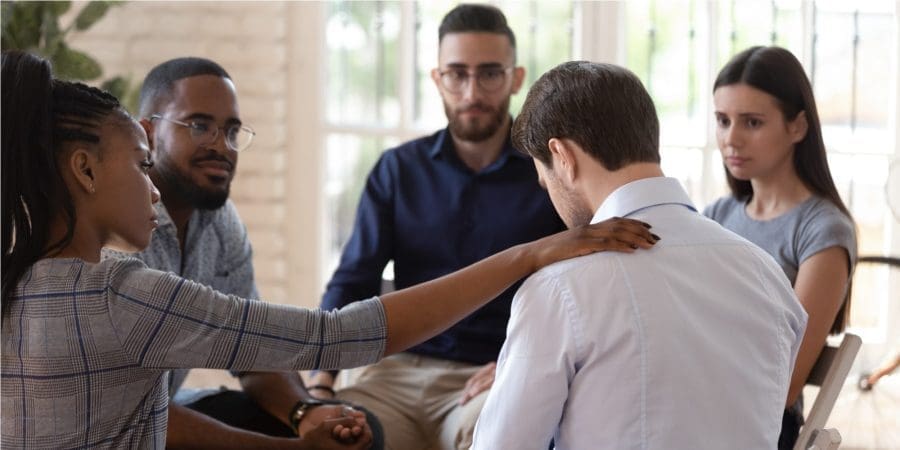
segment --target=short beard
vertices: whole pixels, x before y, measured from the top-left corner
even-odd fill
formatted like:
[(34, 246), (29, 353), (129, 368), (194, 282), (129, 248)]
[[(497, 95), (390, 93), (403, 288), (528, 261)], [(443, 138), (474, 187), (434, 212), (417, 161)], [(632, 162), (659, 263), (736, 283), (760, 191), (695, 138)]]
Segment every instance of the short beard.
[(578, 206), (572, 205), (567, 212), (569, 219), (569, 228), (576, 228), (590, 224), (595, 212), (585, 208), (579, 208)]
[[(569, 229), (581, 227), (589, 224), (593, 218), (595, 211), (592, 211), (586, 204), (585, 200), (574, 191), (563, 187), (558, 179), (548, 180), (547, 183), (553, 183), (557, 186), (556, 193), (557, 198), (554, 204), (558, 214)], [(547, 173), (550, 173), (549, 177), (553, 177), (552, 173), (548, 169)]]
[(204, 210), (214, 210), (222, 207), (228, 199), (230, 191), (230, 183), (225, 187), (224, 191), (207, 191), (198, 186), (187, 176), (180, 172), (177, 168), (173, 167), (163, 158), (159, 158), (154, 167), (154, 171), (162, 184), (166, 186), (168, 192), (177, 193), (181, 200), (197, 209)]
[(510, 99), (508, 96), (499, 106), (496, 110), (496, 112), (484, 126), (479, 127), (475, 124), (467, 123), (459, 118), (459, 111), (475, 106), (479, 106), (484, 107), (484, 105), (477, 103), (465, 106), (452, 111), (450, 107), (445, 101), (444, 105), (445, 113), (449, 122), (449, 129), (454, 136), (461, 140), (471, 142), (481, 142), (490, 138), (499, 130), (508, 114)]

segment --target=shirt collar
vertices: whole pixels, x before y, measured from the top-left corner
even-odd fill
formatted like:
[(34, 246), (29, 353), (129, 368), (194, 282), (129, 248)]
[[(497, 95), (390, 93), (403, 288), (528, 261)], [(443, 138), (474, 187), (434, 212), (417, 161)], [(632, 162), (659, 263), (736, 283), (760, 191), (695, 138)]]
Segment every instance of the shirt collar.
[[(428, 154), (432, 159), (436, 159), (450, 155), (456, 159), (454, 144), (450, 135), (449, 126), (439, 132), (434, 142), (433, 146), (429, 149)], [(509, 158), (514, 157), (531, 160), (529, 155), (519, 151), (512, 146), (510, 135), (507, 132), (507, 136), (500, 154), (497, 161), (492, 165), (497, 164), (501, 166), (506, 163)]]
[[(188, 221), (190, 228), (198, 229), (203, 229), (212, 221), (215, 210), (205, 210), (195, 209), (191, 215)], [(175, 225), (163, 202), (159, 201), (154, 206), (157, 212), (158, 229), (169, 227), (175, 228)]]
[(677, 179), (668, 177), (652, 177), (633, 181), (618, 188), (609, 195), (600, 206), (593, 217), (591, 223), (596, 223), (612, 217), (626, 217), (646, 208), (667, 204), (681, 205), (696, 212), (695, 208), (686, 192)]

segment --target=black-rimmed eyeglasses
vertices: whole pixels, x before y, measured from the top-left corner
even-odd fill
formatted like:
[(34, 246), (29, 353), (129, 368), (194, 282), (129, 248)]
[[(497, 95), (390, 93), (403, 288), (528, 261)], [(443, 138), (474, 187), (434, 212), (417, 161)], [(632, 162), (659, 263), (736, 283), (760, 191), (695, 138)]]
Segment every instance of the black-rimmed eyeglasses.
[(238, 152), (245, 150), (249, 147), (256, 133), (250, 127), (236, 124), (219, 127), (211, 120), (199, 118), (192, 119), (187, 122), (177, 120), (164, 117), (157, 114), (149, 116), (151, 121), (157, 119), (166, 121), (184, 127), (188, 129), (194, 143), (198, 145), (208, 145), (216, 140), (220, 129), (224, 131), (224, 140), (227, 147), (232, 150)]
[(473, 78), (475, 79), (479, 88), (486, 92), (495, 92), (504, 86), (513, 67), (495, 67), (479, 69), (473, 72), (460, 68), (452, 68), (445, 70), (439, 72), (442, 86), (449, 92), (454, 93), (458, 93), (462, 92)]

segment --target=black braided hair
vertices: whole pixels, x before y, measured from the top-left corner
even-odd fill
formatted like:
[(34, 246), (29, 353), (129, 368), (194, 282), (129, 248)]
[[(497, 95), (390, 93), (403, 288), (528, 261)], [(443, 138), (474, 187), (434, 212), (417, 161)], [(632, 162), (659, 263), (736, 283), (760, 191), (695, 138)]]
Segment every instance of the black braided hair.
[[(115, 113), (128, 117), (117, 99), (107, 92), (79, 83), (57, 80), (53, 78), (49, 62), (31, 54), (19, 51), (3, 51), (2, 56), (2, 170), (2, 289), (3, 311), (5, 316), (19, 280), (28, 268), (45, 255), (55, 254), (70, 244), (74, 234), (75, 208), (58, 166), (59, 157), (72, 142), (100, 143), (99, 129), (105, 119)], [(56, 242), (50, 242), (50, 226), (57, 213), (61, 214), (66, 226), (66, 234)]]

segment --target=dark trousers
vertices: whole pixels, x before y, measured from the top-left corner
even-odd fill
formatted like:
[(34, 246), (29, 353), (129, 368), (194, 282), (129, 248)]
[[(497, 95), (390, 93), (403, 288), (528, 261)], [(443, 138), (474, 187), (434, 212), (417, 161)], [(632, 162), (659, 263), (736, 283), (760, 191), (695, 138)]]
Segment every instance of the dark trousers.
[[(191, 409), (234, 427), (256, 432), (274, 437), (295, 437), (293, 430), (281, 421), (266, 412), (245, 394), (239, 391), (226, 390), (203, 398), (185, 406)], [(372, 430), (373, 440), (372, 450), (384, 450), (384, 432), (378, 419), (365, 408), (355, 407), (365, 412), (367, 421)]]
[(804, 420), (802, 414), (794, 408), (789, 408), (784, 411), (781, 431), (778, 442), (778, 450), (792, 450), (799, 436), (799, 432)]

